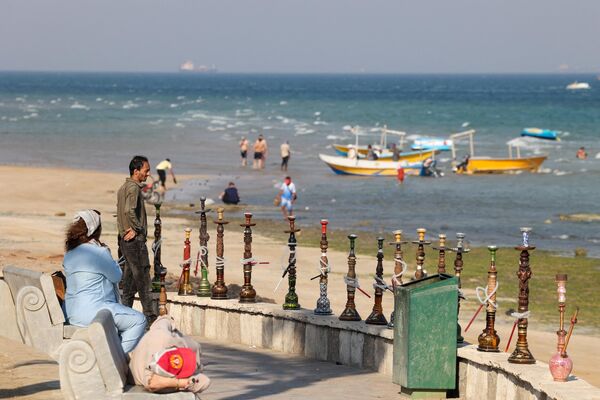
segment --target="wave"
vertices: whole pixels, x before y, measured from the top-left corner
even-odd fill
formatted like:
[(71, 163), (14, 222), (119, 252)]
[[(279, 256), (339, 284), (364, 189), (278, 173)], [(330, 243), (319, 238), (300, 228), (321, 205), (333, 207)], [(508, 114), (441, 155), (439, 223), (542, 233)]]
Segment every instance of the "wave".
[(79, 109), (87, 111), (91, 110), (90, 109), (90, 107), (84, 105), (77, 102), (76, 102), (69, 107), (72, 109)]

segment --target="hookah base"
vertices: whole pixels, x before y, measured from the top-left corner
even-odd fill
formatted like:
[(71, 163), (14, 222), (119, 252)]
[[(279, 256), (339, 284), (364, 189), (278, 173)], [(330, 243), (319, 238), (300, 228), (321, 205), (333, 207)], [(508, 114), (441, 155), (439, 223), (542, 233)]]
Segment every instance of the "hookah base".
[(481, 345), (480, 344), (477, 348), (478, 351), (485, 352), (499, 352), (501, 351), (497, 348), (489, 347), (481, 347)]
[(314, 314), (319, 315), (332, 315), (333, 313), (331, 309), (321, 309), (317, 308), (314, 310)]
[(390, 320), (388, 324), (387, 323), (387, 328), (389, 329), (393, 329), (394, 327), (395, 312), (393, 310), (390, 316)]
[(282, 305), (284, 310), (298, 310), (302, 307), (297, 303), (287, 302)]
[(508, 363), (521, 364), (535, 364), (536, 360), (531, 353), (527, 348), (523, 349), (516, 348), (508, 359)]
[(256, 298), (254, 297), (240, 297), (239, 302), (240, 303), (256, 303)]
[(191, 285), (187, 285), (183, 287), (181, 287), (178, 291), (178, 295), (181, 296), (189, 296), (194, 295)]
[(346, 321), (361, 321), (361, 318), (358, 312), (354, 309), (350, 308), (346, 308), (339, 317), (339, 320)]
[(381, 325), (386, 325), (389, 323), (388, 322), (385, 316), (381, 313), (373, 312), (365, 321), (366, 324)]
[(213, 292), (211, 295), (211, 299), (218, 300), (227, 300), (228, 298), (227, 291), (223, 292)]
[(199, 289), (197, 292), (197, 296), (200, 297), (212, 297), (212, 291), (211, 293), (210, 288), (208, 291)]

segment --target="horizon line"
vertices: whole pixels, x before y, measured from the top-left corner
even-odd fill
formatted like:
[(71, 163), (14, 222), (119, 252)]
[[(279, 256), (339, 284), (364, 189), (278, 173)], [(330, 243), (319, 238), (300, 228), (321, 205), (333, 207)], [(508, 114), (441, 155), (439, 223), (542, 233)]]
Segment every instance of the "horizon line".
[(394, 72), (372, 71), (330, 71), (326, 72), (308, 71), (310, 72), (294, 71), (234, 71), (197, 72), (190, 72), (175, 70), (168, 71), (156, 70), (145, 70), (141, 71), (129, 70), (80, 70), (72, 69), (56, 70), (34, 69), (0, 69), (0, 73), (79, 73), (84, 74), (88, 73), (123, 74), (163, 74), (189, 76), (235, 75), (342, 75), (591, 75), (600, 74), (600, 71), (554, 71), (504, 72), (500, 71), (482, 72), (476, 71), (454, 72), (435, 71), (425, 72)]

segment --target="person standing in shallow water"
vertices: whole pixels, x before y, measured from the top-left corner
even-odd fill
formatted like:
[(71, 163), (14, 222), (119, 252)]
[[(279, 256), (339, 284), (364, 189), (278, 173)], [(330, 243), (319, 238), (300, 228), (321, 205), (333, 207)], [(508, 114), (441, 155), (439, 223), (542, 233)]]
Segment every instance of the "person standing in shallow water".
[(297, 198), (296, 188), (294, 183), (292, 181), (290, 176), (287, 176), (281, 186), (278, 196), (280, 196), (280, 205), (284, 219), (287, 219), (288, 215), (291, 216), (293, 215), (293, 205)]
[(244, 168), (247, 164), (247, 155), (249, 144), (248, 140), (244, 137), (242, 137), (240, 142), (239, 144), (240, 148), (241, 164)]
[(281, 167), (281, 171), (287, 172), (288, 167), (288, 163), (290, 156), (291, 153), (290, 148), (289, 141), (287, 141), (282, 144), (280, 148), (282, 160)]
[(259, 135), (256, 141), (253, 146), (254, 153), (253, 168), (256, 169), (264, 169), (266, 156), (267, 156), (268, 148), (267, 143), (263, 136), (264, 135)]
[(135, 292), (139, 294), (141, 304), (149, 326), (157, 317), (152, 306), (150, 271), (150, 265), (146, 243), (147, 233), (147, 217), (144, 202), (140, 192), (149, 174), (150, 169), (148, 159), (143, 156), (134, 156), (129, 165), (130, 177), (128, 177), (118, 191), (117, 196), (117, 223), (119, 235), (119, 246), (126, 261), (123, 276), (123, 293), (122, 304), (128, 307), (133, 307)]

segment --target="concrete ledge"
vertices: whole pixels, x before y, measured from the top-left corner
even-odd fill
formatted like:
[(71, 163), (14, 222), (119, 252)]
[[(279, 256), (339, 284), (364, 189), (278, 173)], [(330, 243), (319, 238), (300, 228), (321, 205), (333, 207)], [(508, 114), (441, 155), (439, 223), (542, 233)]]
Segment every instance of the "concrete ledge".
[(586, 382), (574, 376), (566, 383), (554, 382), (550, 373), (548, 364), (538, 361), (533, 365), (522, 365), (507, 363), (508, 353), (488, 353), (477, 351), (475, 345), (469, 345), (458, 348), (458, 356), (461, 370), (466, 370), (465, 387), (461, 394), (466, 392), (465, 399), (567, 399), (590, 400), (600, 399), (600, 390)]
[[(259, 303), (249, 304), (239, 303), (237, 299), (227, 300), (215, 300), (193, 296), (179, 296), (175, 293), (169, 293), (169, 312), (175, 319), (183, 333), (217, 339), (225, 339), (231, 342), (293, 354), (303, 355), (308, 358), (354, 366), (376, 371), (391, 377), (393, 364), (393, 331), (382, 326), (367, 325), (362, 321), (352, 322), (339, 320), (337, 316), (316, 316), (311, 309), (283, 310), (280, 304)], [(485, 353), (476, 351), (476, 346), (469, 345), (458, 348), (458, 392), (461, 399), (470, 400), (491, 399), (550, 399), (565, 400), (578, 399), (585, 400), (600, 399), (600, 390), (584, 381), (574, 377), (568, 383), (557, 383), (552, 380), (547, 364), (539, 362), (534, 365), (516, 365), (507, 363), (508, 354), (502, 353)]]

